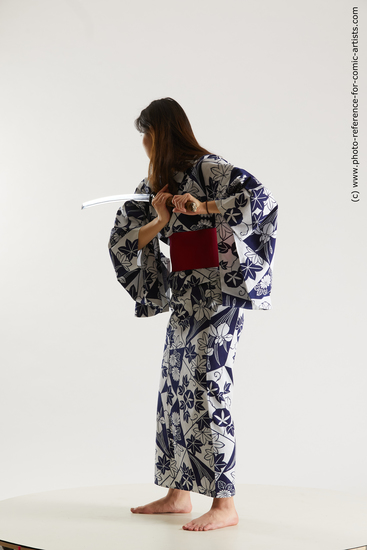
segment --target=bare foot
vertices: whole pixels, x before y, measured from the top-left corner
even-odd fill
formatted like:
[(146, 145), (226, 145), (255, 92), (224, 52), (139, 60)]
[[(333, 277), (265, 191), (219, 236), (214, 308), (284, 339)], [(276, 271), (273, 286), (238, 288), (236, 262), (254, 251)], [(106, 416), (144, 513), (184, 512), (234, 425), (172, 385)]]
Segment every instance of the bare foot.
[(169, 489), (168, 494), (164, 497), (146, 505), (133, 508), (130, 509), (132, 513), (139, 514), (148, 514), (171, 513), (190, 513), (192, 509), (192, 506), (189, 492), (176, 489)]
[[(192, 531), (204, 531), (217, 529), (237, 525), (239, 520), (238, 515), (235, 509), (232, 498), (231, 499), (231, 503), (229, 497), (225, 499), (214, 499), (212, 507), (208, 512), (184, 525), (182, 529)], [(215, 501), (226, 500), (227, 502), (225, 503), (217, 505)]]

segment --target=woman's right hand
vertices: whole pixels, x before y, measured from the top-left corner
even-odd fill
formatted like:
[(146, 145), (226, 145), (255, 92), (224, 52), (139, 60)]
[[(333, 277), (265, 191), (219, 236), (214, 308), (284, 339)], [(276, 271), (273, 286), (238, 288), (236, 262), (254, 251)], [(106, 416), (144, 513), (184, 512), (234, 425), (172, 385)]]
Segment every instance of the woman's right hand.
[(166, 192), (168, 187), (167, 183), (156, 195), (152, 201), (152, 205), (156, 211), (158, 216), (158, 220), (165, 225), (169, 222), (171, 215), (171, 211), (167, 208), (166, 203), (167, 199), (174, 196), (170, 193)]

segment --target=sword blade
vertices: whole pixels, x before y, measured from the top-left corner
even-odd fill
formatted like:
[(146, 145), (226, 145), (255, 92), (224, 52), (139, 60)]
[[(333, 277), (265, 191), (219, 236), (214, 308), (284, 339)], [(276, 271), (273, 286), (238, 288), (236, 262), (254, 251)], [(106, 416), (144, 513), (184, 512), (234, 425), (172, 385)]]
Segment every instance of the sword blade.
[(105, 203), (131, 200), (140, 201), (144, 201), (149, 202), (150, 198), (150, 194), (122, 194), (120, 195), (116, 195), (104, 197), (85, 202), (82, 205), (82, 209)]

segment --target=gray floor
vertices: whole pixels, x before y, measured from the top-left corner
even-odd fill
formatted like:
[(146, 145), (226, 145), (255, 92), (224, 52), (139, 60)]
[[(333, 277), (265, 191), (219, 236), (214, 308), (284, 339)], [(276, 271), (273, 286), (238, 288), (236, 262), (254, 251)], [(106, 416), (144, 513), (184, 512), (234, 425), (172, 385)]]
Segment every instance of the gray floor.
[(13, 548), (28, 547), (44, 550), (100, 550), (106, 548), (135, 550), (188, 550), (207, 550), (341, 550), (354, 549), (367, 550), (367, 498), (337, 491), (276, 486), (248, 485), (238, 485), (235, 503), (241, 520), (237, 526), (206, 532), (190, 532), (181, 529), (183, 524), (207, 511), (212, 501), (207, 497), (192, 493), (193, 513), (187, 514), (132, 515), (129, 507), (150, 502), (166, 494), (166, 490), (150, 484), (146, 485), (120, 485), (84, 487), (26, 495), (0, 501), (0, 544), (12, 543)]

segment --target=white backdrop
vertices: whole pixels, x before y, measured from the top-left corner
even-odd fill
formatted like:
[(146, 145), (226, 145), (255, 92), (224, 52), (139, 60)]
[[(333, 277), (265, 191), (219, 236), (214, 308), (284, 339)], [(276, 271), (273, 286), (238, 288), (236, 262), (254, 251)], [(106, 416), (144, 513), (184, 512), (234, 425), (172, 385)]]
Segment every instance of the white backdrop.
[[(147, 172), (148, 161), (132, 121), (154, 99), (171, 96), (184, 107), (200, 144), (253, 174), (272, 191), (280, 206), (271, 311), (247, 311), (236, 360), (234, 416), (237, 430), (237, 482), (338, 489), (367, 493), (366, 339), (366, 199), (361, 181), (366, 181), (366, 137), (360, 139), (360, 202), (352, 203), (351, 60), (352, 4), (345, 0), (311, 0), (307, 2), (218, 0), (132, 2), (113, 0), (3, 0), (0, 4), (1, 136), (1, 300), (0, 499), (43, 490), (90, 485), (153, 482), (156, 402), (167, 314), (148, 319), (134, 318), (134, 302), (116, 280), (107, 245), (118, 203), (81, 210), (81, 202), (102, 196), (132, 192)], [(365, 51), (367, 5), (359, 1), (360, 45)], [(366, 98), (366, 75), (360, 71), (359, 84)], [(360, 127), (366, 129), (366, 111), (359, 113)]]

